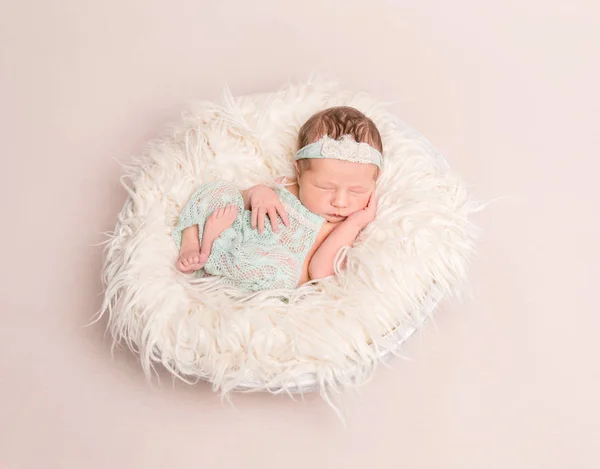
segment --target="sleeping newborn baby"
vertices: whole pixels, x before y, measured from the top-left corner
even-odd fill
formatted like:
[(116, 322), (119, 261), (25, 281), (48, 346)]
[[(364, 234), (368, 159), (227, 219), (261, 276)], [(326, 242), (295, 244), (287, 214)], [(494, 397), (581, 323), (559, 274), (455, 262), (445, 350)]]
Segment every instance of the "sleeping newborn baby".
[(320, 279), (334, 274), (334, 262), (340, 248), (352, 244), (361, 230), (374, 220), (377, 202), (374, 193), (382, 163), (382, 143), (380, 134), (373, 122), (358, 110), (350, 107), (336, 107), (326, 109), (312, 116), (299, 130), (299, 149), (295, 156), (296, 181), (281, 179), (274, 189), (260, 184), (240, 193), (232, 183), (219, 181), (201, 184), (182, 212), (173, 236), (180, 250), (176, 266), (181, 272), (224, 277), (241, 290), (254, 291), (279, 288), (294, 288), (310, 280)]

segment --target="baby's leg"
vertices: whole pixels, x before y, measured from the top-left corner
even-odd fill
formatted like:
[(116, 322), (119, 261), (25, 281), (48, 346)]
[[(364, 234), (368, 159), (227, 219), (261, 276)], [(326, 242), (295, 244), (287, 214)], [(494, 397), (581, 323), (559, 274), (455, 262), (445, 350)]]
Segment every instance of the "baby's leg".
[[(221, 181), (216, 181), (203, 184), (193, 194), (180, 215), (178, 225), (174, 230), (173, 234), (176, 244), (180, 246), (178, 259), (176, 263), (176, 268), (185, 273), (196, 271), (204, 267), (211, 253), (213, 243), (225, 230), (233, 225), (239, 210), (243, 210), (243, 199), (239, 191), (233, 184)], [(217, 212), (227, 204), (235, 204), (238, 208), (231, 213)]]
[(193, 225), (183, 230), (182, 235), (182, 240), (179, 258), (176, 265), (177, 269), (185, 273), (196, 271), (204, 267), (210, 255), (214, 241), (228, 228), (232, 226), (238, 214), (238, 206), (232, 204), (220, 209), (215, 210), (207, 219), (203, 231), (202, 244), (200, 247), (198, 225)]
[(232, 226), (236, 219), (238, 214), (238, 206), (234, 204), (231, 204), (216, 210), (207, 218), (204, 228), (202, 240), (202, 244), (200, 248), (200, 256), (203, 260), (202, 267), (205, 264), (212, 250), (213, 243), (224, 231)]
[(198, 225), (193, 225), (183, 230), (181, 246), (178, 260), (176, 264), (177, 269), (184, 273), (189, 273), (201, 269), (207, 261), (208, 257), (209, 256), (200, 254), (199, 236), (198, 235), (199, 232)]

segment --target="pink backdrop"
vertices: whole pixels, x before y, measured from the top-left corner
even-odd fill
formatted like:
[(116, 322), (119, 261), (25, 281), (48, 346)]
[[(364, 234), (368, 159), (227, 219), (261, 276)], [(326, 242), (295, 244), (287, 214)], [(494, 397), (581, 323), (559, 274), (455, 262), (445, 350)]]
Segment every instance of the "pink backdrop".
[[(598, 467), (600, 368), (597, 363), (600, 320), (596, 291), (600, 275), (600, 195), (598, 150), (600, 6), (593, 1), (524, 0), (520, 2), (436, 1), (386, 1), (222, 2), (141, 0), (0, 2), (0, 130), (2, 241), (0, 296), (0, 468), (305, 468), (411, 468), (476, 469)], [(82, 328), (100, 304), (101, 233), (112, 229), (125, 195), (119, 184), (120, 168), (114, 158), (126, 161), (192, 98), (215, 99), (226, 82), (235, 94), (274, 90), (290, 79), (305, 79), (314, 70), (352, 89), (363, 89), (384, 100), (394, 100), (396, 113), (428, 137), (485, 200), (506, 195), (477, 218), (483, 229), (479, 256), (471, 272), (471, 296), (462, 303), (445, 304), (436, 320), (403, 349), (411, 361), (395, 360), (390, 370), (383, 367), (359, 397), (348, 398), (348, 429), (317, 396), (308, 395), (303, 403), (264, 395), (236, 396), (235, 408), (225, 405), (204, 385), (189, 387), (166, 377), (149, 387), (133, 355), (118, 351), (112, 360), (102, 327)]]

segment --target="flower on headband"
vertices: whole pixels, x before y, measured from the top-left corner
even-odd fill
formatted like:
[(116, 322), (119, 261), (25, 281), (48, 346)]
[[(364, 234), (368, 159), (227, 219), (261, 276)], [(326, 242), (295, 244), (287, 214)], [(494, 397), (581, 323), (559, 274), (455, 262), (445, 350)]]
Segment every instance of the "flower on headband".
[(349, 135), (345, 135), (339, 140), (335, 140), (325, 135), (321, 151), (322, 156), (326, 158), (331, 158), (366, 164), (373, 163), (373, 160), (371, 156), (371, 148), (367, 143), (357, 142)]
[(299, 149), (295, 155), (295, 160), (315, 158), (329, 158), (365, 164), (373, 164), (381, 169), (382, 161), (381, 152), (364, 142), (356, 142), (353, 137), (349, 135), (345, 135), (339, 140), (333, 139), (326, 135), (320, 139)]

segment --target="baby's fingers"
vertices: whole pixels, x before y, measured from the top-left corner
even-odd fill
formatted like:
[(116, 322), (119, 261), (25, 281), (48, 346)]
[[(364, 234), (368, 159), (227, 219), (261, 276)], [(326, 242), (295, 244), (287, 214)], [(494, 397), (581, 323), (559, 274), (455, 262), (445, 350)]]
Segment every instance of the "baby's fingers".
[(268, 210), (268, 214), (271, 224), (273, 232), (278, 232), (278, 224), (277, 213), (275, 209), (276, 208), (272, 208)]
[(374, 193), (370, 198), (367, 208), (368, 208), (374, 211), (377, 208), (378, 200), (377, 196)]
[(276, 207), (276, 209), (285, 225), (288, 226), (290, 225), (288, 217), (284, 207), (283, 204), (279, 203)]
[(265, 209), (260, 208), (258, 211), (257, 223), (258, 231), (261, 235), (264, 229)]
[(254, 229), (257, 227), (257, 223), (258, 211), (256, 208), (252, 208), (251, 215), (251, 228)]

